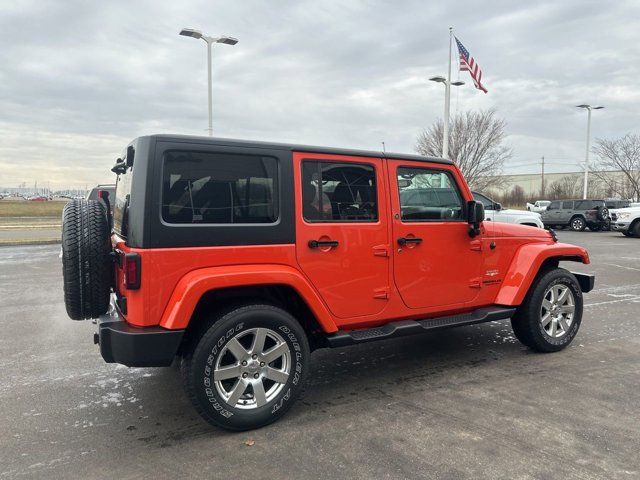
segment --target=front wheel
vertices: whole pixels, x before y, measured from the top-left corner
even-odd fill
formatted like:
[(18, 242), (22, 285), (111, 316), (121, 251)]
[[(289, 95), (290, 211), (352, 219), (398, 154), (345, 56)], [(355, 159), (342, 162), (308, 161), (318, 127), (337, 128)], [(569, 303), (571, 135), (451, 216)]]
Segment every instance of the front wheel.
[(186, 391), (196, 409), (205, 420), (214, 425), (230, 430), (240, 431), (258, 428), (276, 420), (284, 414), (294, 402), (301, 389), (308, 370), (310, 352), (305, 332), (298, 323), (288, 312), (270, 305), (248, 305), (228, 310), (215, 318), (211, 326), (202, 336), (193, 350), (183, 357), (181, 368)]
[(583, 309), (583, 298), (581, 289), (575, 277), (565, 269), (555, 268), (539, 276), (532, 286), (523, 303), (518, 309), (511, 321), (515, 336), (525, 345), (538, 352), (553, 352), (561, 350), (570, 344), (577, 333), (581, 322)]

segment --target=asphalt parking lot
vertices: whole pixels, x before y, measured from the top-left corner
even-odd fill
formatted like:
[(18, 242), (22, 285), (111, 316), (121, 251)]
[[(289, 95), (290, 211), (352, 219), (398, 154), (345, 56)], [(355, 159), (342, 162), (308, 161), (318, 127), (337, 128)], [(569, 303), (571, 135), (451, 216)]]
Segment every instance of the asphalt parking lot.
[(199, 418), (184, 396), (177, 369), (133, 369), (104, 363), (92, 342), (93, 324), (68, 320), (63, 306), (59, 246), (0, 247), (0, 479), (27, 478), (111, 478), (115, 479), (170, 478), (314, 478), (557, 479), (640, 479), (640, 240), (613, 233), (559, 232), (559, 239), (588, 247), (592, 260), (591, 266), (571, 265), (573, 269), (596, 273), (596, 290), (585, 296), (585, 314), (580, 332), (571, 347), (557, 354), (534, 354), (515, 341), (508, 322), (498, 322), (343, 349), (318, 351), (313, 354), (311, 380), (302, 398), (280, 422), (257, 431), (235, 434), (212, 428)]

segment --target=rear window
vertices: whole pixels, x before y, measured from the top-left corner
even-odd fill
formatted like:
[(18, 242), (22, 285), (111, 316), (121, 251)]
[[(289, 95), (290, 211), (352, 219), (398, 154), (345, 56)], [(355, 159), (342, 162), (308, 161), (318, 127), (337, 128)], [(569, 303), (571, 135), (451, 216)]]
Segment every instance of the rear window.
[(373, 166), (364, 164), (327, 162), (306, 160), (302, 164), (303, 215), (305, 220), (312, 222), (375, 222), (378, 218), (378, 214), (375, 171)]
[(113, 227), (115, 232), (124, 238), (126, 238), (127, 232), (127, 211), (130, 201), (131, 187), (132, 169), (129, 169), (124, 173), (117, 176), (115, 191), (115, 200), (110, 192), (110, 202), (112, 202), (113, 216)]
[(268, 224), (277, 222), (279, 215), (278, 190), (278, 166), (276, 158), (265, 156), (244, 155), (187, 151), (169, 151), (164, 154), (162, 196), (162, 217), (165, 222), (173, 224)]

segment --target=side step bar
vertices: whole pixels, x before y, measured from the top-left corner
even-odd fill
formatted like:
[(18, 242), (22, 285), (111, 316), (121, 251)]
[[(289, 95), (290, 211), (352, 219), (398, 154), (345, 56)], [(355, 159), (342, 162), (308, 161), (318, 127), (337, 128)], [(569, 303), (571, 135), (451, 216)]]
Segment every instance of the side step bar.
[(393, 322), (382, 326), (367, 329), (338, 332), (327, 336), (328, 345), (332, 348), (410, 335), (425, 333), (431, 330), (462, 326), (511, 318), (515, 312), (517, 308), (493, 307), (478, 309), (469, 313), (419, 320), (408, 320)]

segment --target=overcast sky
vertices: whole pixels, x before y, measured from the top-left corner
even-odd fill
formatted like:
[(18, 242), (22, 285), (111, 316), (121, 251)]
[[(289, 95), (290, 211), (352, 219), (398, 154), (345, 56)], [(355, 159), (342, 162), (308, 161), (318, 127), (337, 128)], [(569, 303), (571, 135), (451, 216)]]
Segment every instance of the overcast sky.
[(482, 67), (488, 95), (474, 89), (466, 72), (453, 72), (468, 84), (452, 91), (452, 110), (495, 108), (508, 124), (509, 143), (515, 153), (507, 173), (537, 172), (539, 158), (545, 154), (551, 171), (575, 171), (584, 157), (587, 112), (572, 107), (580, 103), (605, 104), (606, 109), (593, 113), (593, 137), (615, 137), (640, 130), (640, 65), (638, 61), (640, 5), (639, 1), (536, 1), (458, 2), (325, 0), (321, 1), (236, 0), (218, 1), (60, 1), (0, 0), (0, 186), (13, 187), (24, 181), (78, 186), (111, 180), (110, 167), (125, 145), (136, 136), (157, 133), (207, 134), (206, 43), (177, 35), (182, 27), (198, 28), (212, 35), (225, 34), (240, 38), (236, 46), (219, 45), (214, 47), (214, 132), (217, 136), (372, 149), (377, 150), (384, 140), (388, 151), (413, 152), (417, 133), (442, 116), (444, 87), (426, 79), (446, 72), (449, 24)]

